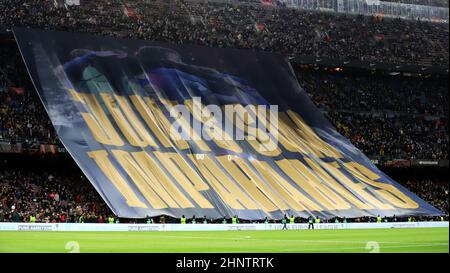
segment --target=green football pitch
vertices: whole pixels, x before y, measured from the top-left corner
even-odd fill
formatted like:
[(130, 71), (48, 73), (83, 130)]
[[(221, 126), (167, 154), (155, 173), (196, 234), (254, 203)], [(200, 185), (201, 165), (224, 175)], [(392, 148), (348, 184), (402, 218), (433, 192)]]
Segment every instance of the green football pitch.
[(73, 251), (82, 253), (105, 252), (131, 253), (135, 252), (148, 253), (174, 252), (239, 253), (254, 252), (258, 253), (289, 252), (339, 253), (344, 252), (400, 252), (404, 253), (421, 252), (438, 252), (449, 253), (449, 228), (421, 228), (419, 229), (376, 229), (354, 230), (304, 230), (272, 231), (212, 231), (204, 232), (200, 231), (190, 232), (42, 232), (24, 231), (18, 232), (0, 231), (0, 252), (69, 252)]

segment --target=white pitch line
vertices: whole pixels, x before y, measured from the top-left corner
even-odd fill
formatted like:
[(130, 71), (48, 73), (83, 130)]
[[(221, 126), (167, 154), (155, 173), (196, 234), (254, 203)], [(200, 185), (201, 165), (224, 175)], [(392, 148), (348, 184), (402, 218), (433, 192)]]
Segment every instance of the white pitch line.
[[(348, 247), (326, 248), (297, 248), (283, 249), (282, 253), (283, 252), (301, 252), (322, 251), (328, 251), (336, 253), (340, 250), (358, 250), (363, 249), (368, 251), (365, 252), (369, 253), (369, 252), (364, 245), (360, 247)], [(380, 246), (380, 253), (383, 253), (383, 249), (400, 248), (424, 247), (431, 247), (436, 245), (428, 244), (421, 244), (419, 245), (412, 245), (390, 246)], [(227, 250), (226, 253), (250, 253), (255, 251), (253, 250), (241, 250), (231, 251)], [(258, 249), (257, 251), (262, 253), (266, 253), (266, 251), (271, 252), (275, 250), (278, 252), (279, 248), (272, 248), (268, 249)], [(204, 252), (206, 253), (224, 253), (220, 251), (215, 252), (215, 251)]]
[[(240, 237), (228, 238), (209, 237), (195, 236), (169, 236), (154, 236), (161, 238), (174, 238), (197, 239), (211, 239), (218, 240), (216, 239), (225, 240), (238, 240), (245, 239), (243, 240), (263, 241), (268, 242), (266, 241), (277, 242), (301, 242), (322, 243), (358, 243), (365, 244), (369, 241), (348, 241), (326, 240), (313, 240), (291, 239), (272, 239), (260, 238), (262, 239), (256, 238), (245, 238), (245, 236)], [(422, 244), (419, 242), (392, 242), (376, 241), (380, 244), (396, 244), (403, 245)], [(448, 245), (448, 243), (430, 243), (426, 245), (433, 245), (437, 246), (442, 245)]]

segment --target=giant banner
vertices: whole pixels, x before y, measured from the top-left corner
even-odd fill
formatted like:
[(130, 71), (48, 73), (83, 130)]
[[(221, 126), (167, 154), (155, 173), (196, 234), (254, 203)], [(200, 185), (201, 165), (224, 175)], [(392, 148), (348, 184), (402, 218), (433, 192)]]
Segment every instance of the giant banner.
[(299, 85), (289, 64), (282, 55), (248, 51), (173, 44), (17, 28), (14, 33), (27, 67), (41, 99), (62, 142), (87, 177), (117, 216), (134, 218), (161, 215), (216, 218), (236, 216), (245, 219), (279, 219), (285, 214), (303, 217), (318, 216), (323, 218), (342, 217), (409, 215), (436, 215), (441, 213), (378, 170), (363, 154), (337, 132), (312, 103)]

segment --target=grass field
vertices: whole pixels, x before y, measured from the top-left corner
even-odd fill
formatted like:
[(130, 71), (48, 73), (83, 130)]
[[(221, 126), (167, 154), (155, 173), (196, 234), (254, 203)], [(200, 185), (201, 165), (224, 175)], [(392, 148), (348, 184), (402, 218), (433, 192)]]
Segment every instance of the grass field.
[(4, 231), (0, 232), (0, 252), (70, 252), (71, 249), (76, 251), (78, 245), (80, 253), (105, 252), (118, 252), (125, 253), (140, 252), (149, 253), (172, 252), (203, 252), (212, 253), (216, 252), (237, 253), (255, 252), (260, 253), (283, 252), (330, 252), (334, 253), (349, 252), (369, 252), (373, 251), (386, 252), (417, 252), (421, 253), (430, 252), (449, 252), (449, 228), (420, 228), (418, 229), (377, 229), (355, 230), (313, 230), (279, 231), (247, 231), (175, 232), (35, 232), (31, 231), (14, 232)]

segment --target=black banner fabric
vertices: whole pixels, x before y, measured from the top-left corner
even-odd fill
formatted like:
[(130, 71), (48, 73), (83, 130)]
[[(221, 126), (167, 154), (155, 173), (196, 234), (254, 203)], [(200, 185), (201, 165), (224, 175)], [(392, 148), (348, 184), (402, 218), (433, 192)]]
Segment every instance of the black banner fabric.
[(62, 142), (82, 170), (113, 211), (121, 217), (136, 218), (161, 215), (218, 218), (236, 216), (243, 219), (280, 219), (284, 214), (301, 217), (318, 216), (323, 218), (342, 217), (409, 215), (437, 215), (441, 213), (378, 170), (363, 154), (337, 132), (312, 103), (300, 86), (287, 60), (281, 55), (249, 51), (172, 44), (16, 28), (14, 34), (36, 88)]

